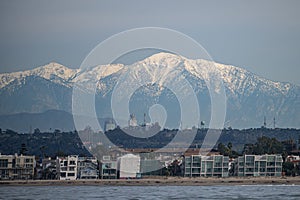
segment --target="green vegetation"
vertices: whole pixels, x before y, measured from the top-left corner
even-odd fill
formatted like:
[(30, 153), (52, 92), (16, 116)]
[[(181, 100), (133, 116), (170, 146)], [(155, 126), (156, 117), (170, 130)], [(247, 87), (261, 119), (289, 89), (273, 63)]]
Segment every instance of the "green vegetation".
[(57, 130), (52, 133), (47, 132), (43, 134), (36, 129), (33, 134), (19, 134), (11, 130), (2, 131), (0, 134), (0, 154), (13, 154), (17, 153), (25, 155), (34, 155), (38, 157), (43, 157), (48, 156), (53, 157), (65, 155), (91, 155), (85, 148), (76, 131), (72, 132), (61, 132)]

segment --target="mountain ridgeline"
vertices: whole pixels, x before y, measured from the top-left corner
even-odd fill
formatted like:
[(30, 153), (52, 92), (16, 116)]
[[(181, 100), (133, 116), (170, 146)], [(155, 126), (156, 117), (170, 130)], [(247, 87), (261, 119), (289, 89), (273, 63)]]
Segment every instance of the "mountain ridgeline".
[[(143, 123), (144, 112), (146, 115), (146, 120), (149, 121), (148, 109), (155, 104), (161, 104), (167, 112), (165, 127), (176, 128), (180, 126), (180, 107), (177, 96), (164, 85), (166, 74), (171, 71), (180, 71), (193, 88), (199, 104), (201, 120), (208, 124), (211, 116), (210, 112), (211, 102), (209, 91), (206, 84), (210, 77), (206, 75), (212, 72), (219, 74), (225, 87), (226, 97), (226, 112), (225, 127), (244, 128), (262, 126), (266, 117), (266, 127), (283, 127), (300, 128), (300, 87), (289, 83), (284, 83), (267, 80), (241, 68), (199, 59), (191, 60), (177, 55), (166, 53), (159, 53), (131, 65), (116, 64), (95, 66), (84, 70), (80, 69), (70, 69), (57, 63), (53, 63), (28, 71), (0, 74), (0, 125), (1, 129), (11, 129), (21, 131), (28, 131), (30, 124), (34, 124), (33, 128), (41, 126), (47, 129), (45, 123), (49, 122), (49, 115), (59, 118), (59, 114), (45, 111), (51, 110), (72, 113), (72, 92), (75, 84), (82, 84), (86, 87), (81, 91), (88, 96), (94, 92), (90, 85), (96, 85), (95, 106), (97, 117), (104, 119), (119, 116), (112, 116), (111, 105), (111, 99), (113, 91), (121, 76), (127, 73), (132, 73), (133, 81), (142, 82), (145, 74), (140, 68), (145, 68), (151, 77), (152, 81), (138, 88), (132, 95), (130, 99), (129, 110), (136, 115), (139, 124)], [(66, 126), (60, 125), (61, 130), (73, 129), (72, 117), (66, 114), (60, 118), (67, 121)], [(29, 114), (25, 127), (17, 127), (24, 113)], [(40, 123), (35, 123), (38, 117), (29, 113), (42, 113)], [(9, 116), (11, 120), (3, 120)], [(127, 121), (129, 117), (121, 120)], [(184, 91), (180, 95), (185, 95)]]

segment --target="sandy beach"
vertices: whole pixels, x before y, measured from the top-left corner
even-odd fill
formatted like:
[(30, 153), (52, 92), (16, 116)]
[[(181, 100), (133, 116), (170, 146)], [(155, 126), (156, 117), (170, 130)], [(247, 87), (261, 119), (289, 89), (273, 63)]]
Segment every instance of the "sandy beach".
[(199, 178), (177, 177), (169, 177), (167, 178), (163, 177), (158, 178), (154, 178), (132, 179), (128, 180), (124, 179), (108, 180), (104, 180), (100, 179), (96, 180), (75, 180), (71, 181), (55, 180), (22, 180), (4, 181), (0, 181), (0, 186), (57, 186), (85, 186), (83, 185), (94, 186), (155, 186), (159, 185), (182, 186), (200, 186), (223, 185), (300, 185), (300, 177), (246, 177), (212, 178), (207, 178), (203, 177)]

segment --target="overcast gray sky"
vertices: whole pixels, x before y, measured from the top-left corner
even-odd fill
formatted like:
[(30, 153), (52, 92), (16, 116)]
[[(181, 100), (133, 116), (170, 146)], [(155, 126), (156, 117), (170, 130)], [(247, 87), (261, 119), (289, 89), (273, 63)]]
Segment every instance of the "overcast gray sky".
[(300, 19), (300, 1), (285, 0), (279, 1), (272, 0), (258, 1), (220, 1), (129, 1), (93, 1), (81, 0), (63, 1), (59, 0), (45, 1), (0, 0), (0, 72), (10, 72), (34, 68), (55, 61), (72, 68), (78, 68), (85, 57), (97, 44), (112, 35), (128, 29), (149, 26), (155, 26), (174, 29), (188, 35), (197, 41), (205, 48), (215, 61), (242, 67), (269, 79), (295, 83), (300, 85)]

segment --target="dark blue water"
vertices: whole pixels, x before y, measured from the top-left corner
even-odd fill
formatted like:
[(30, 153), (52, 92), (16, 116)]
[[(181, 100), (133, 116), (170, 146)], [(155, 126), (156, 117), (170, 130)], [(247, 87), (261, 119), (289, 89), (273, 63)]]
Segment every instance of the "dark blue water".
[(258, 185), (254, 186), (249, 186), (127, 186), (121, 186), (117, 187), (107, 186), (31, 186), (22, 187), (18, 186), (0, 186), (0, 199), (10, 200), (13, 199), (36, 199), (40, 200), (45, 199), (83, 199), (87, 200), (92, 199), (107, 199), (111, 200), (116, 199), (127, 199), (131, 200), (148, 199), (207, 199), (272, 199), (295, 199), (300, 200), (300, 186), (286, 185)]

